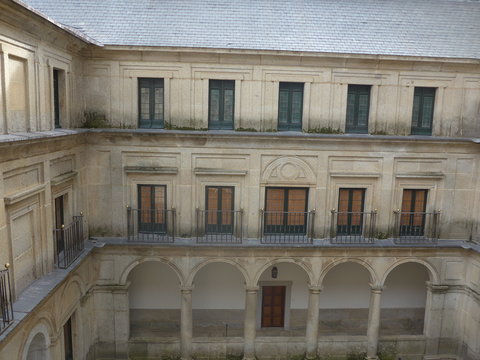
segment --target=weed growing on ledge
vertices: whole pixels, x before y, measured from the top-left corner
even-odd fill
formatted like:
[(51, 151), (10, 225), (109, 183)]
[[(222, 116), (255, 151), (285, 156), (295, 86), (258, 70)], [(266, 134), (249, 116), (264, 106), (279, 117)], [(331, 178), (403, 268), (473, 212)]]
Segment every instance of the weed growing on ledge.
[(236, 128), (235, 131), (242, 132), (257, 132), (257, 130), (253, 128), (246, 128), (238, 127), (240, 128)]
[(315, 128), (309, 129), (308, 128), (307, 133), (318, 134), (343, 134), (343, 130), (342, 132), (339, 128), (337, 129), (335, 129), (331, 127), (322, 127), (320, 128)]
[(164, 125), (164, 129), (167, 130), (180, 130), (189, 131), (187, 130), (193, 131), (197, 130), (204, 131), (208, 130), (208, 128), (197, 128), (189, 126), (180, 126), (174, 125), (170, 123), (165, 123)]
[(378, 353), (377, 353), (379, 360), (396, 360), (397, 353), (395, 345), (391, 344), (385, 345), (380, 344), (379, 347)]
[(375, 238), (378, 239), (386, 239), (390, 238), (390, 234), (388, 233), (381, 232), (378, 232), (375, 234)]
[(383, 131), (373, 131), (375, 132), (371, 132), (370, 135), (381, 135), (385, 136), (390, 135), (387, 132)]
[(108, 122), (106, 118), (105, 114), (100, 114), (94, 111), (85, 111), (83, 115), (84, 119), (82, 123), (82, 127), (85, 128), (110, 128), (112, 127)]
[(358, 352), (352, 351), (348, 353), (346, 359), (349, 360), (362, 360), (366, 359), (367, 354), (365, 353), (367, 352)]

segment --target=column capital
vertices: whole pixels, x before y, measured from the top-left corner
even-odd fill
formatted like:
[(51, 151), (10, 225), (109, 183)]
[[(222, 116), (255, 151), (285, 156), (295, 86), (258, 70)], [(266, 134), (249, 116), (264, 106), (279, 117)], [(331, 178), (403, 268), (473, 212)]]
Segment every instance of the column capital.
[(323, 286), (309, 286), (309, 289), (310, 293), (316, 294), (320, 293), (323, 289)]
[(376, 293), (381, 293), (386, 287), (379, 284), (374, 284), (370, 283), (371, 292)]
[(258, 292), (259, 288), (259, 286), (245, 286), (246, 293), (247, 292)]
[(180, 289), (181, 293), (191, 293), (193, 291), (194, 287), (194, 285), (187, 286), (183, 285), (184, 286), (180, 286)]
[(429, 281), (426, 282), (427, 290), (430, 291), (432, 293), (445, 293), (448, 291), (449, 287), (448, 285), (436, 284)]

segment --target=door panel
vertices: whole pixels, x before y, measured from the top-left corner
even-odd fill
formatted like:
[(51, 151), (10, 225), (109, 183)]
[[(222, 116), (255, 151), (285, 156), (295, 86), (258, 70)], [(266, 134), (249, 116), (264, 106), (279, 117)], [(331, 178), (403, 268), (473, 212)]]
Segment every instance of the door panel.
[(284, 327), (285, 300), (286, 288), (285, 286), (262, 286), (262, 327)]

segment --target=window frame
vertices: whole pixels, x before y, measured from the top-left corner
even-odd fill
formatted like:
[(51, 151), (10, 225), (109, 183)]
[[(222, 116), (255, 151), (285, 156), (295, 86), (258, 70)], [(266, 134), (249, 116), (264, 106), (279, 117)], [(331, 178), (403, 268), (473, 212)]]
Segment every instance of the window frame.
[[(138, 224), (138, 231), (142, 233), (167, 233), (167, 185), (147, 184), (137, 184)], [(163, 212), (163, 222), (150, 221), (146, 222), (142, 222), (142, 214), (141, 187), (150, 187), (150, 203), (149, 210), (151, 211), (156, 209), (155, 198), (155, 191), (151, 191), (156, 188), (162, 188), (164, 193), (164, 203), (162, 208)]]
[[(144, 128), (159, 129), (164, 128), (165, 120), (165, 83), (164, 78), (142, 78), (138, 77), (138, 128)], [(149, 88), (149, 119), (142, 119), (142, 98), (141, 93), (143, 88)], [(162, 97), (161, 95), (162, 106), (161, 119), (155, 119), (155, 89), (162, 89)]]
[[(365, 209), (366, 188), (339, 188), (338, 197), (338, 211), (336, 231), (336, 235), (348, 236), (363, 235), (363, 221)], [(361, 191), (362, 194), (361, 205), (359, 220), (360, 225), (352, 225), (352, 218), (356, 215), (354, 215), (352, 210), (353, 204), (353, 191)], [(340, 203), (342, 190), (348, 191), (348, 202), (346, 211), (341, 210), (341, 205)], [(340, 216), (346, 216), (347, 221), (346, 225), (338, 225)], [(344, 212), (348, 213), (345, 215), (340, 214)]]
[[(402, 195), (401, 208), (401, 213), (399, 227), (398, 231), (400, 236), (424, 236), (425, 232), (427, 206), (429, 190), (427, 189), (412, 189), (403, 189)], [(422, 192), (424, 193), (423, 210), (419, 212), (414, 210), (416, 207), (417, 193)], [(405, 192), (408, 191), (412, 191), (412, 196), (410, 202), (410, 207), (409, 211), (403, 211), (404, 206)], [(421, 225), (414, 225), (419, 216), (421, 216)], [(402, 225), (404, 219), (408, 219), (408, 225)], [(422, 215), (416, 215), (416, 213), (420, 213)]]
[(60, 72), (61, 70), (54, 68), (53, 71), (53, 92), (54, 114), (54, 127), (57, 128), (61, 128), (61, 124), (60, 122), (61, 118), (60, 109)]
[[(207, 234), (233, 234), (235, 217), (234, 215), (235, 207), (235, 186), (224, 186), (206, 185), (205, 188), (205, 208), (206, 212), (205, 221), (205, 230)], [(209, 208), (209, 202), (208, 193), (209, 189), (214, 189), (214, 188), (218, 189), (217, 206), (217, 212), (216, 224), (209, 224), (209, 218), (208, 214)], [(227, 210), (223, 209), (222, 202), (222, 189), (231, 189), (231, 209)], [(231, 211), (231, 214), (229, 218), (231, 220), (229, 224), (223, 224), (223, 216), (222, 211)]]
[[(308, 187), (282, 187), (270, 186), (265, 188), (265, 202), (264, 225), (263, 233), (267, 235), (270, 234), (286, 234), (307, 235), (307, 215), (308, 211), (309, 189)], [(288, 206), (289, 202), (289, 198), (288, 194), (290, 190), (304, 190), (305, 192), (304, 217), (303, 225), (288, 225), (289, 219), (289, 208)], [(268, 213), (270, 212), (268, 209), (268, 193), (270, 189), (284, 190), (283, 207), (281, 211), (271, 211), (274, 212), (280, 212), (284, 214), (282, 217), (282, 224), (278, 225), (274, 224), (269, 225), (267, 219)]]
[[(304, 93), (305, 84), (302, 82), (280, 82), (279, 85), (278, 113), (278, 122), (277, 126), (279, 131), (302, 131), (303, 119)], [(300, 117), (299, 122), (294, 122), (293, 115), (293, 97), (295, 93), (301, 93), (301, 98)], [(281, 122), (280, 115), (281, 117), (281, 96), (282, 92), (287, 93), (287, 105), (286, 116), (287, 114), (286, 122)]]
[[(215, 130), (234, 130), (235, 114), (235, 80), (231, 80), (209, 79), (208, 100), (208, 129)], [(219, 121), (212, 121), (212, 90), (220, 90), (220, 93), (218, 103), (218, 113)], [(228, 90), (232, 90), (232, 110), (231, 119), (225, 120), (225, 92)]]
[[(370, 112), (371, 94), (372, 85), (350, 84), (349, 83), (347, 91), (346, 117), (345, 124), (345, 133), (350, 133), (367, 134), (368, 132)], [(359, 118), (360, 96), (363, 95), (368, 95), (368, 105), (366, 113), (366, 125), (359, 125)], [(349, 103), (352, 96), (354, 97), (353, 114), (349, 111)], [(353, 125), (349, 125), (350, 122)]]
[[(414, 90), (412, 111), (411, 134), (414, 135), (424, 135), (428, 136), (432, 135), (433, 121), (434, 114), (435, 108), (435, 100), (437, 91), (437, 87), (415, 87)], [(432, 97), (432, 106), (430, 117), (428, 120), (430, 125), (427, 127), (421, 126), (424, 124), (425, 118), (424, 112), (425, 110), (424, 104), (427, 97)], [(416, 97), (420, 98), (419, 99), (418, 110), (418, 117), (416, 121), (416, 125), (414, 125), (414, 118), (416, 110)], [(428, 92), (432, 92), (429, 95)]]

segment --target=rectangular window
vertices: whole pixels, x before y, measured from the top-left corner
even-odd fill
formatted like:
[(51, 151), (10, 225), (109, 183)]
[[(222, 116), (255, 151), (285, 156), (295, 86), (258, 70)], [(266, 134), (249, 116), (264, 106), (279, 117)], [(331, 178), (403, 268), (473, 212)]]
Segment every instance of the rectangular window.
[(233, 222), (234, 200), (234, 187), (218, 186), (206, 186), (206, 209), (207, 213), (205, 218), (206, 224), (206, 233), (222, 233), (233, 234)]
[(166, 233), (166, 186), (162, 185), (138, 185), (138, 199), (139, 209), (138, 216), (139, 232), (148, 233)]
[(209, 83), (209, 129), (234, 129), (234, 104), (235, 80), (210, 80)]
[(362, 235), (363, 225), (363, 215), (364, 207), (365, 189), (359, 189), (341, 188), (339, 192), (338, 214), (337, 223), (337, 235)]
[(138, 80), (139, 96), (139, 128), (163, 128), (164, 124), (164, 80), (160, 78), (139, 78)]
[(283, 131), (302, 131), (303, 99), (304, 83), (286, 82), (281, 82), (279, 86), (279, 98), (278, 121), (278, 130)]
[(346, 126), (346, 133), (368, 133), (368, 121), (369, 115), (370, 95), (371, 85), (348, 85), (347, 105)]
[(426, 213), (426, 205), (428, 190), (424, 189), (405, 189), (403, 192), (401, 216), (400, 221), (400, 236), (423, 236), (424, 234)]
[(411, 133), (414, 135), (432, 135), (432, 127), (434, 107), (434, 102), (435, 98), (436, 88), (426, 87), (415, 87), (414, 94), (413, 110), (412, 119), (412, 124)]
[(53, 72), (53, 82), (54, 104), (54, 122), (55, 128), (60, 128), (60, 102), (59, 79), (60, 75), (58, 69), (54, 69)]
[(70, 317), (67, 322), (65, 324), (63, 328), (64, 338), (64, 348), (65, 360), (72, 360), (74, 359), (73, 354), (73, 345), (72, 326), (72, 322)]
[(273, 188), (266, 188), (266, 196), (265, 217), (264, 221), (265, 225), (264, 234), (274, 233), (283, 233), (306, 234), (307, 209), (308, 189), (304, 188)]
[[(54, 199), (55, 213), (55, 229), (61, 229), (63, 224), (65, 226), (65, 213), (64, 211), (65, 199), (63, 195), (58, 197)], [(56, 244), (56, 255), (59, 255), (64, 249), (64, 235), (62, 231), (56, 231), (55, 234), (56, 240), (55, 238)]]

